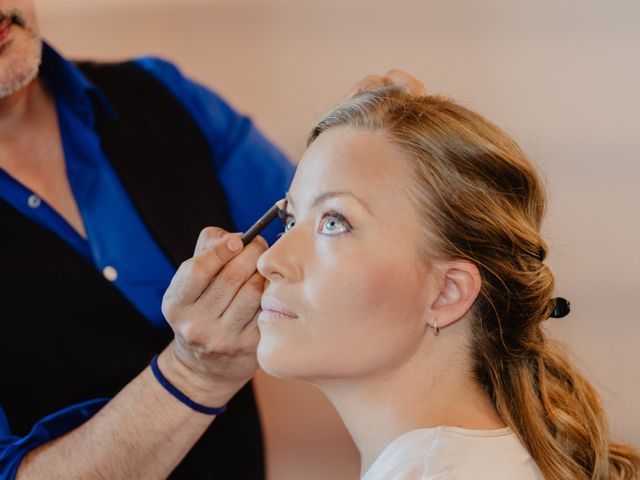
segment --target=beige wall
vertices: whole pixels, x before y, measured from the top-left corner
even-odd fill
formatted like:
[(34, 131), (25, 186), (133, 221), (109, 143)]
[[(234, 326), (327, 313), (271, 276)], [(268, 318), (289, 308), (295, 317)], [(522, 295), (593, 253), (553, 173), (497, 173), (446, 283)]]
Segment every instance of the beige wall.
[[(549, 322), (549, 333), (567, 343), (579, 366), (598, 388), (610, 413), (613, 432), (640, 448), (640, 373), (638, 347), (640, 340), (639, 301), (640, 190), (637, 179), (640, 174), (640, 1), (625, 1), (401, 0), (252, 0), (73, 0), (37, 0), (43, 32), (54, 45), (71, 55), (108, 59), (152, 52), (175, 61), (190, 75), (223, 93), (235, 106), (252, 115), (265, 132), (295, 158), (301, 154), (306, 133), (316, 118), (348, 91), (353, 82), (368, 73), (399, 66), (424, 79), (431, 91), (448, 94), (489, 116), (512, 132), (541, 168), (551, 189), (550, 210), (545, 229), (552, 250), (548, 262), (556, 274), (559, 292), (571, 300), (575, 309), (568, 318)], [(258, 384), (268, 440), (271, 478), (276, 480), (357, 479), (358, 466), (356, 452), (333, 409), (312, 387), (259, 375)]]

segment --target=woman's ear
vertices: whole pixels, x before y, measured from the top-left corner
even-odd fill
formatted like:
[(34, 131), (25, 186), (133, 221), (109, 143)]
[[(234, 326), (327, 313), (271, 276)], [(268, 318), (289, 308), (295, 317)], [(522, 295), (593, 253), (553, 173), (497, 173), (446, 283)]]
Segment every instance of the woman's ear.
[(435, 298), (428, 310), (429, 324), (433, 327), (443, 328), (464, 317), (473, 305), (480, 291), (481, 285), (481, 275), (476, 265), (470, 262), (462, 261), (444, 262), (434, 266), (438, 278), (436, 290), (431, 298)]

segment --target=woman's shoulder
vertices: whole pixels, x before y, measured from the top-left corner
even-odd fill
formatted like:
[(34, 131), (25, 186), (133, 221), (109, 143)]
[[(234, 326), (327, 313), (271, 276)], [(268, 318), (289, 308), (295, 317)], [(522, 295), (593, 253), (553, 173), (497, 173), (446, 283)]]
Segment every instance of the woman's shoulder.
[(539, 480), (544, 478), (532, 458), (511, 429), (507, 428), (491, 430), (472, 430), (453, 427), (435, 427), (415, 430), (404, 434), (396, 439), (387, 447), (361, 480), (426, 480), (439, 479), (455, 480), (491, 478), (493, 480), (511, 479), (528, 480)]

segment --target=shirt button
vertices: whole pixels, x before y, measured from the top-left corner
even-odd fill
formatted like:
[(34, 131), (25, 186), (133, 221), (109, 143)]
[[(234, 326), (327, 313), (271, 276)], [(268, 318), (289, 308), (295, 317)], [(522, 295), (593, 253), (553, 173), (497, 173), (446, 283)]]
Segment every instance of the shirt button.
[(33, 209), (40, 207), (41, 201), (40, 197), (35, 194), (33, 194), (28, 197), (28, 206)]
[(117, 280), (118, 274), (117, 270), (114, 267), (110, 266), (105, 266), (102, 271), (103, 275), (109, 282), (113, 282)]

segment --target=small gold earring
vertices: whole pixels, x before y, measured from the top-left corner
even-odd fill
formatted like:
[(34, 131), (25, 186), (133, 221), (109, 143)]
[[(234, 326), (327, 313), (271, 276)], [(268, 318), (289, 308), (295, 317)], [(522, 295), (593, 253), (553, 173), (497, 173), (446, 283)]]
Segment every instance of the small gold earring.
[(433, 332), (434, 330), (434, 335), (437, 336), (440, 334), (440, 327), (439, 329), (437, 318), (434, 321)]

